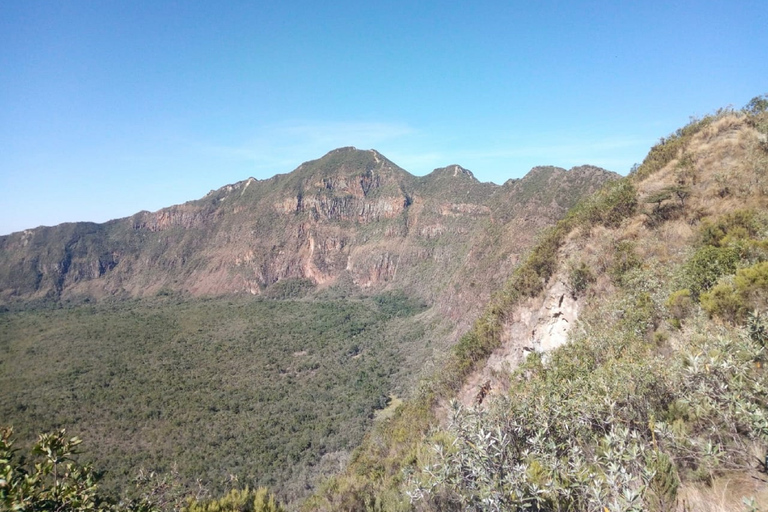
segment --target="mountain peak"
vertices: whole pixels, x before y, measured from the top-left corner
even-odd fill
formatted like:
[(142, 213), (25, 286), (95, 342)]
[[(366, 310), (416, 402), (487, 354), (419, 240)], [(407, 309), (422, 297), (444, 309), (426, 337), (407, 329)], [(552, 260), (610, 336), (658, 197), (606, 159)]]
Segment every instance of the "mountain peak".
[(444, 167), (435, 169), (427, 176), (436, 178), (441, 177), (468, 179), (476, 182), (478, 181), (471, 171), (456, 164), (455, 164)]

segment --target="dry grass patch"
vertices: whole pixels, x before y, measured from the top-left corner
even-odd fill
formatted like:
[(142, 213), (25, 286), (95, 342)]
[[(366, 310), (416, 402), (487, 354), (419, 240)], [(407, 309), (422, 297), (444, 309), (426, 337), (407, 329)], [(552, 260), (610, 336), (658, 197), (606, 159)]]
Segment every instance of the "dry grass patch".
[[(725, 475), (714, 479), (709, 485), (702, 483), (691, 483), (683, 484), (678, 491), (676, 512), (746, 512), (752, 510), (763, 512), (768, 511), (768, 482), (768, 476), (756, 471), (741, 471)], [(745, 499), (753, 504), (758, 508), (752, 509), (745, 503)]]

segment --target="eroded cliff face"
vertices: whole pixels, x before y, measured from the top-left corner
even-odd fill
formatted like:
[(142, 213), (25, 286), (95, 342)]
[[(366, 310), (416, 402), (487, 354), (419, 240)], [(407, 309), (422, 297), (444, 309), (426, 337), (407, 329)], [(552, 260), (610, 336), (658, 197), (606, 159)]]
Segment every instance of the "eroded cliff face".
[(365, 290), (400, 289), (436, 305), (439, 314), (465, 326), (494, 289), (532, 243), (538, 230), (555, 222), (579, 198), (592, 192), (615, 175), (594, 167), (568, 171), (546, 167), (502, 186), (478, 182), (470, 172), (456, 165), (436, 170), (425, 177), (413, 177), (377, 152), (343, 148), (300, 166), (294, 172), (264, 180), (250, 179), (215, 190), (199, 200), (98, 225), (85, 223), (34, 229), (0, 238), (0, 302), (43, 297), (101, 297), (109, 295), (144, 296), (164, 291), (196, 295), (259, 294), (283, 279), (308, 279), (322, 287), (344, 282)]

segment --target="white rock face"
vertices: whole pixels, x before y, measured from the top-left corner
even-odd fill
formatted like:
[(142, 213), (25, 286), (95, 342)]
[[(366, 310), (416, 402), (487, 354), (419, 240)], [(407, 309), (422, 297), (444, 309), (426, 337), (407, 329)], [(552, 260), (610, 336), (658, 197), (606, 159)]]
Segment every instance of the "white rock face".
[(538, 318), (531, 334), (531, 347), (538, 352), (547, 352), (566, 343), (570, 328), (578, 317), (579, 305), (562, 282), (558, 282), (551, 289), (544, 304), (537, 313)]
[(566, 343), (570, 329), (575, 324), (579, 314), (580, 305), (563, 282), (560, 276), (554, 276), (544, 294), (522, 302), (514, 307), (505, 326), (502, 343), (489, 357), (484, 368), (470, 376), (459, 395), (459, 399), (464, 405), (469, 406), (475, 403), (478, 391), (485, 383), (490, 382), (492, 390), (503, 388), (500, 378), (507, 374), (521, 363), (530, 352), (546, 353)]

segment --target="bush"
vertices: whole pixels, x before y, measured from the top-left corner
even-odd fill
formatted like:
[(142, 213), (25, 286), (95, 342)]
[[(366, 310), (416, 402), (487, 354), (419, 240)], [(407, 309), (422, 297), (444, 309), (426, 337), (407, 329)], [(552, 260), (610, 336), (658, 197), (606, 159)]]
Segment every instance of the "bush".
[(590, 225), (603, 225), (607, 227), (618, 227), (624, 219), (634, 214), (637, 207), (637, 193), (633, 183), (626, 178), (609, 183), (584, 206), (584, 218)]
[(635, 252), (635, 248), (633, 243), (629, 241), (619, 241), (614, 244), (614, 255), (613, 262), (608, 270), (608, 273), (615, 284), (622, 285), (624, 276), (629, 271), (640, 267), (641, 261)]
[(690, 290), (686, 289), (682, 289), (672, 293), (667, 301), (666, 305), (672, 317), (676, 322), (676, 327), (679, 327), (681, 321), (689, 316), (693, 307), (693, 302), (691, 296)]
[(752, 311), (748, 316), (747, 323), (748, 332), (751, 340), (764, 348), (768, 342), (768, 322), (765, 316), (756, 311)]
[(743, 109), (746, 113), (753, 115), (759, 114), (768, 111), (768, 93), (763, 95), (754, 97), (750, 101)]
[(37, 442), (31, 448), (29, 458), (18, 454), (18, 450), (14, 448), (13, 428), (1, 428), (0, 433), (0, 509), (5, 510), (34, 511), (66, 511), (93, 510), (106, 511), (133, 510), (152, 511), (152, 507), (145, 503), (133, 503), (123, 506), (117, 506), (98, 494), (95, 473), (89, 465), (82, 465), (77, 461), (78, 447), (82, 441), (76, 437), (67, 438), (65, 430), (39, 435)]
[(761, 224), (753, 210), (739, 210), (723, 216), (714, 221), (710, 220), (703, 221), (699, 231), (700, 235), (700, 244), (704, 246), (724, 247), (725, 246), (738, 243), (750, 238), (758, 236), (761, 228)]
[(661, 511), (673, 510), (676, 504), (677, 492), (680, 485), (680, 480), (674, 464), (668, 454), (661, 452), (656, 452), (650, 459), (648, 467), (653, 473), (649, 486), (652, 495), (648, 496), (650, 502), (654, 505), (653, 510)]
[(732, 247), (719, 247), (708, 245), (697, 250), (685, 266), (684, 271), (686, 284), (694, 301), (699, 300), (700, 295), (714, 286), (722, 276), (733, 274), (740, 259), (737, 250)]
[(716, 316), (732, 322), (741, 322), (745, 320), (749, 310), (756, 308), (764, 308), (768, 299), (768, 262), (762, 262), (750, 267), (739, 269), (733, 279), (718, 283), (711, 291), (701, 295), (702, 308), (712, 316)]
[(574, 298), (582, 294), (587, 288), (596, 279), (589, 266), (582, 261), (577, 265), (572, 263), (569, 267), (568, 285)]
[(280, 506), (276, 501), (275, 497), (269, 493), (267, 489), (262, 487), (255, 490), (250, 490), (247, 486), (244, 490), (233, 489), (222, 498), (203, 501), (192, 501), (184, 510), (184, 512), (284, 512), (285, 509)]

